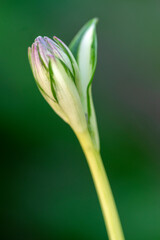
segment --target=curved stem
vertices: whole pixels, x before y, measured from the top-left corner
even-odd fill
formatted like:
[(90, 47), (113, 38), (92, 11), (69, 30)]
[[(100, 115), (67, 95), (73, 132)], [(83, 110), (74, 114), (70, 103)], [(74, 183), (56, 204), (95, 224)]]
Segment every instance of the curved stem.
[(97, 193), (100, 203), (105, 223), (108, 234), (110, 240), (124, 240), (124, 237), (120, 221), (116, 207), (112, 192), (104, 167), (100, 154), (94, 147), (90, 136), (88, 132), (88, 130), (86, 130), (86, 131), (82, 133), (78, 133), (76, 132), (77, 137), (81, 145), (87, 160), (92, 176), (96, 189)]

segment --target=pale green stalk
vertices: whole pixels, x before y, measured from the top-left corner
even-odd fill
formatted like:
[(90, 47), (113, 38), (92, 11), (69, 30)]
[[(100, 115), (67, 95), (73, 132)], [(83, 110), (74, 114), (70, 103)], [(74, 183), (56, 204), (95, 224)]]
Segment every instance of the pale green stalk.
[(81, 133), (79, 133), (75, 132), (82, 148), (87, 160), (89, 168), (91, 172), (92, 176), (95, 186), (100, 203), (105, 223), (108, 234), (110, 240), (124, 240), (124, 237), (118, 213), (113, 196), (109, 182), (104, 167), (101, 157), (100, 152), (96, 150), (89, 134), (88, 130), (85, 131)]

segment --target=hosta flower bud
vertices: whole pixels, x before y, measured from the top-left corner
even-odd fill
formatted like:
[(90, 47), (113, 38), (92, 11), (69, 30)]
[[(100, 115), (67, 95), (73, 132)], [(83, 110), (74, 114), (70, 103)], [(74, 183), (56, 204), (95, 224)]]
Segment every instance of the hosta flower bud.
[(28, 53), (31, 67), (38, 87), (40, 91), (44, 97), (50, 105), (60, 117), (66, 121), (75, 131), (84, 131), (87, 127), (85, 116), (78, 91), (75, 84), (79, 76), (79, 72), (77, 64), (71, 52), (62, 41), (55, 37), (54, 41), (46, 37), (38, 37), (32, 45), (32, 47), (28, 49)]

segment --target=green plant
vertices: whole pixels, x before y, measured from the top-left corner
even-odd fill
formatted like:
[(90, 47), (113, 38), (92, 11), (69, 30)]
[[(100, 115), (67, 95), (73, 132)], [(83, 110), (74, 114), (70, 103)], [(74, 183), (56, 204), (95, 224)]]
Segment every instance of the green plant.
[(96, 66), (97, 58), (97, 44), (96, 27), (97, 19), (92, 19), (80, 30), (73, 40), (68, 48), (61, 40), (56, 37), (52, 40), (46, 37), (37, 37), (31, 48), (29, 46), (28, 53), (29, 59), (33, 74), (40, 92), (56, 113), (67, 123), (68, 123), (75, 133), (80, 143), (86, 157), (93, 179), (96, 188), (105, 222), (109, 237), (112, 240), (123, 240), (124, 238), (118, 214), (108, 179), (101, 159), (100, 150), (99, 137), (95, 112), (92, 97), (92, 82)]

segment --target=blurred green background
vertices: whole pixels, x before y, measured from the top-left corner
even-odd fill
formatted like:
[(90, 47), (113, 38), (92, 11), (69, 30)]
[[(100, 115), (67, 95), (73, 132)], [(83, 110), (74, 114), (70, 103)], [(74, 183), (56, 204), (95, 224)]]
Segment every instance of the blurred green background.
[(28, 61), (27, 49), (38, 35), (51, 37), (55, 35), (60, 38), (68, 45), (73, 37), (86, 21), (94, 17), (99, 17), (98, 30), (98, 63), (93, 85), (93, 92), (101, 141), (101, 152), (114, 194), (124, 230), (125, 235), (127, 240), (160, 240), (160, 95), (160, 2), (155, 0), (83, 0), (79, 1), (73, 0), (38, 0), (27, 1), (11, 0), (0, 3), (0, 33), (0, 107), (1, 155), (1, 218), (2, 224), (1, 239), (32, 240), (98, 240), (105, 240), (107, 237), (99, 204), (87, 164), (76, 138), (71, 130), (52, 110), (40, 94), (34, 81)]

